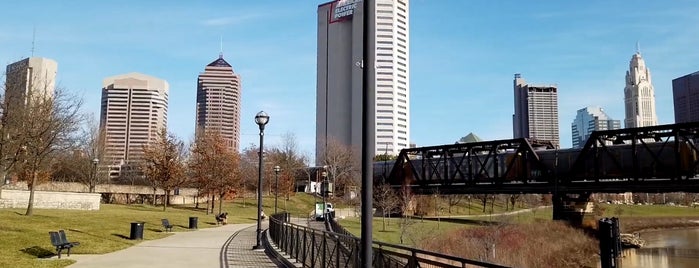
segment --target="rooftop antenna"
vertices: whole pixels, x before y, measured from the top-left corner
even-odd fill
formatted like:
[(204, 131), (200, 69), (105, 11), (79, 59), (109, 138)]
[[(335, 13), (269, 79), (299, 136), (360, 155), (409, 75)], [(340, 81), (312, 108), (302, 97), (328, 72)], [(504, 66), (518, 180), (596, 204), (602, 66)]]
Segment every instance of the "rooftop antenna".
[(34, 55), (35, 45), (35, 40), (36, 28), (34, 25), (33, 30), (32, 42), (31, 49), (31, 57), (35, 56)]
[(223, 47), (222, 36), (220, 36), (220, 49), (219, 58), (223, 58)]
[(636, 43), (636, 53), (639, 54), (640, 54), (640, 44), (638, 40)]

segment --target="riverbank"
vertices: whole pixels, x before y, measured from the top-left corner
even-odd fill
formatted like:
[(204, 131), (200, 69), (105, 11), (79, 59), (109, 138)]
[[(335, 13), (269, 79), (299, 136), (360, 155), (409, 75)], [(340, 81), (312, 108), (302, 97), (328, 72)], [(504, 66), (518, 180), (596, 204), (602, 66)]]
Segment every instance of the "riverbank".
[(699, 216), (687, 216), (683, 217), (620, 217), (620, 228), (622, 233), (640, 233), (649, 231), (665, 229), (688, 228), (694, 228), (699, 227)]

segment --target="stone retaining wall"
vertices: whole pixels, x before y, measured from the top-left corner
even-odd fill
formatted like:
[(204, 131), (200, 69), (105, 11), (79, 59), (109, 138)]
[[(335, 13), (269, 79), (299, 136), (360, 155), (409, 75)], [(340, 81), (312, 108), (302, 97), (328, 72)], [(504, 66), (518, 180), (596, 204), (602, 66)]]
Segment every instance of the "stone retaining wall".
[[(101, 195), (97, 193), (83, 193), (61, 192), (35, 191), (34, 198), (34, 208), (49, 209), (63, 209), (86, 210), (99, 210)], [(2, 198), (0, 198), (0, 208), (22, 208), (26, 209), (28, 207), (29, 191), (19, 190), (14, 190), (2, 189)]]

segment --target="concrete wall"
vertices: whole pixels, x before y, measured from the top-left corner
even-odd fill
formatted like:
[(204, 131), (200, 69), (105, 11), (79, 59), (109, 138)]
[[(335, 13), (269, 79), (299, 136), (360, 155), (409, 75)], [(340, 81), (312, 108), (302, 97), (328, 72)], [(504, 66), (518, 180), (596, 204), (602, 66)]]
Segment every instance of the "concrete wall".
[[(153, 188), (148, 186), (138, 185), (101, 184), (96, 186), (94, 194), (103, 198), (105, 203), (120, 203), (124, 204), (137, 203), (152, 203)], [(88, 189), (84, 184), (73, 182), (47, 182), (36, 187), (36, 191), (58, 192), (87, 193)], [(170, 204), (192, 204), (196, 202), (197, 190), (193, 188), (180, 188), (178, 192), (171, 191)], [(10, 184), (2, 186), (2, 192), (0, 192), (0, 200), (5, 198), (5, 191), (10, 190), (29, 190), (25, 182), (15, 182)], [(162, 203), (162, 197), (165, 192), (161, 189), (157, 189), (155, 193), (158, 199), (156, 203)], [(205, 202), (209, 199), (205, 196), (199, 198), (199, 202)]]
[[(51, 209), (64, 209), (87, 210), (99, 210), (100, 206), (101, 195), (96, 193), (82, 193), (60, 192), (35, 191), (34, 202), (34, 208)], [(28, 208), (29, 191), (21, 190), (13, 190), (3, 189), (1, 198), (0, 199), (0, 208)]]

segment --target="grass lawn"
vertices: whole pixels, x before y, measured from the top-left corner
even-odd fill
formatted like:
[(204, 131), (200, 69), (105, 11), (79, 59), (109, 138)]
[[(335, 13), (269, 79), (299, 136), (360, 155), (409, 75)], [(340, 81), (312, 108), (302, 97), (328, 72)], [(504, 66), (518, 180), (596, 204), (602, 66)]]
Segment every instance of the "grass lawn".
[[(82, 244), (72, 249), (71, 254), (102, 254), (126, 248), (140, 242), (129, 240), (131, 222), (140, 221), (144, 222), (144, 240), (159, 239), (172, 234), (163, 232), (160, 219), (167, 218), (174, 227), (173, 232), (189, 231), (188, 226), (189, 217), (198, 217), (198, 228), (216, 227), (213, 214), (207, 215), (204, 209), (196, 209), (192, 206), (180, 206), (168, 207), (166, 211), (159, 207), (144, 205), (120, 205), (102, 204), (99, 211), (60, 210), (35, 209), (33, 216), (24, 216), (25, 209), (0, 209), (0, 267), (64, 267), (75, 262), (67, 259), (41, 259), (56, 253), (50, 242), (48, 231), (65, 230), (70, 241), (77, 241)], [(237, 199), (233, 202), (224, 202), (222, 210), (229, 213), (229, 223), (254, 223), (256, 219), (256, 199), (247, 198), (244, 203), (242, 199)], [(313, 196), (305, 194), (297, 194), (288, 201), (283, 197), (278, 197), (279, 211), (286, 209), (294, 215), (307, 215), (313, 207)], [(263, 208), (267, 215), (274, 213), (274, 197), (263, 197)], [(218, 201), (214, 210), (218, 213)]]
[(599, 204), (599, 207), (603, 209), (603, 217), (617, 217), (621, 218), (626, 217), (674, 217), (695, 216), (699, 216), (699, 207), (693, 207), (669, 206), (663, 205), (634, 205), (612, 204)]
[[(404, 244), (413, 246), (424, 237), (432, 236), (455, 229), (489, 225), (497, 222), (520, 223), (529, 223), (538, 220), (552, 219), (552, 208), (538, 208), (540, 209), (504, 216), (493, 216), (467, 217), (445, 216), (438, 218), (433, 217), (422, 219), (418, 217), (411, 219), (408, 224), (403, 235)], [(379, 217), (374, 217), (372, 226), (373, 230), (373, 240), (378, 241), (395, 244), (400, 244), (401, 228), (401, 218), (386, 218), (385, 230), (383, 218)], [(341, 225), (356, 236), (360, 236), (361, 232), (360, 218), (347, 218), (339, 221)]]

